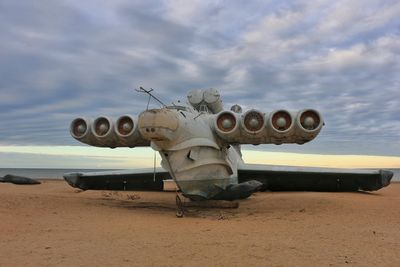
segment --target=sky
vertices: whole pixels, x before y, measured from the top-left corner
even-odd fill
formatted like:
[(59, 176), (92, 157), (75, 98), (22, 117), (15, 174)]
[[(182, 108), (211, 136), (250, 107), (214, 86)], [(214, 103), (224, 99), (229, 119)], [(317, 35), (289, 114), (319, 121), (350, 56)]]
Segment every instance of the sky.
[(146, 108), (147, 97), (134, 91), (137, 87), (154, 88), (158, 97), (167, 103), (186, 101), (186, 93), (193, 88), (217, 88), (221, 93), (225, 108), (239, 103), (245, 111), (253, 107), (267, 113), (277, 109), (299, 110), (305, 108), (316, 108), (323, 116), (326, 124), (318, 137), (313, 141), (304, 145), (274, 145), (244, 146), (245, 158), (250, 162), (283, 164), (336, 166), (383, 166), (400, 167), (400, 1), (341, 1), (148, 1), (38, 0), (24, 1), (0, 0), (0, 167), (96, 167), (119, 168), (147, 166), (153, 164), (153, 153), (150, 148), (116, 149), (92, 148), (79, 143), (69, 135), (69, 124), (76, 116), (94, 117), (105, 115), (116, 117), (123, 114), (137, 115)]

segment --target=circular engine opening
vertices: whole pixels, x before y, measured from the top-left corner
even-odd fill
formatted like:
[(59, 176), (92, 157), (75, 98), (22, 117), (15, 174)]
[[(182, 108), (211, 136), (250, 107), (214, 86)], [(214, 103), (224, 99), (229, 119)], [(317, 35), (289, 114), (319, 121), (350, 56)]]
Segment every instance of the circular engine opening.
[(285, 111), (279, 111), (275, 113), (274, 113), (271, 120), (272, 120), (272, 125), (276, 130), (281, 131), (285, 131), (289, 129), (291, 127), (292, 123), (292, 119), (289, 113)]
[(217, 117), (217, 128), (223, 132), (229, 132), (233, 130), (235, 128), (236, 124), (236, 119), (234, 115), (230, 113), (223, 113)]
[(123, 116), (119, 118), (117, 122), (117, 130), (120, 135), (126, 136), (130, 134), (133, 131), (134, 127), (134, 123), (132, 119), (128, 116)]
[(317, 129), (320, 124), (320, 117), (318, 113), (313, 110), (307, 110), (302, 113), (300, 117), (300, 123), (303, 128), (311, 131)]
[(85, 135), (88, 129), (88, 126), (85, 120), (81, 118), (77, 118), (79, 119), (75, 119), (72, 123), (72, 127), (71, 127), (72, 132), (75, 137), (79, 138)]
[(264, 124), (264, 115), (257, 111), (250, 111), (248, 112), (247, 112), (244, 118), (244, 125), (247, 131), (254, 132), (260, 131), (263, 128)]
[(103, 117), (101, 117), (96, 119), (94, 124), (95, 128), (95, 131), (96, 135), (101, 136), (105, 136), (110, 130), (110, 124), (109, 120)]

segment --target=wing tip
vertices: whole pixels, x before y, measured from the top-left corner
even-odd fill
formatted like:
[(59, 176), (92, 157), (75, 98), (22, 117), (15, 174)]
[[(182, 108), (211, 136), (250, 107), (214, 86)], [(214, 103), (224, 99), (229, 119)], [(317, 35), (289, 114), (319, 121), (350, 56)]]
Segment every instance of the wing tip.
[(381, 170), (379, 171), (380, 173), (381, 183), (382, 187), (385, 187), (389, 185), (394, 174), (392, 171), (386, 170)]
[(79, 188), (83, 190), (87, 190), (82, 185), (80, 181), (80, 179), (83, 174), (81, 173), (75, 172), (77, 173), (67, 173), (63, 175), (64, 180), (72, 187), (77, 188)]

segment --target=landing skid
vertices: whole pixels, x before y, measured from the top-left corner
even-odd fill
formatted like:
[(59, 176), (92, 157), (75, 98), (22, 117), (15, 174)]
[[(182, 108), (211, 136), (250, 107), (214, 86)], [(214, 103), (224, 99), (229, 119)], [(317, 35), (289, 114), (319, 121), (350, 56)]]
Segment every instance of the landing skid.
[(235, 201), (217, 200), (211, 200), (195, 201), (183, 202), (179, 194), (177, 192), (176, 197), (176, 204), (177, 206), (176, 217), (181, 218), (187, 213), (187, 208), (193, 207), (202, 208), (212, 208), (231, 209), (237, 209), (239, 206), (239, 202)]

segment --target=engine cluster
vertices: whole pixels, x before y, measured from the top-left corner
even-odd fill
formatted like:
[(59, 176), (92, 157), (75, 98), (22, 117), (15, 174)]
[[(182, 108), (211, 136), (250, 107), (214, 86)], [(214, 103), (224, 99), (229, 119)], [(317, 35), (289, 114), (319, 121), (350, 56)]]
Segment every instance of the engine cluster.
[(264, 144), (271, 143), (275, 144), (290, 143), (302, 144), (310, 141), (316, 137), (324, 124), (322, 117), (316, 110), (311, 109), (307, 109), (297, 112), (290, 112), (286, 110), (279, 110), (266, 114), (254, 109), (248, 111), (243, 114), (239, 114), (231, 111), (223, 111), (216, 115), (214, 122), (214, 127), (218, 136), (229, 143), (252, 144)]
[(102, 116), (97, 118), (92, 122), (91, 120), (84, 118), (77, 118), (73, 120), (70, 126), (70, 132), (72, 137), (81, 142), (94, 146), (115, 148), (116, 147), (125, 147), (148, 146), (149, 142), (141, 137), (137, 124), (137, 122), (131, 115), (123, 115), (114, 121), (108, 117)]
[[(204, 113), (187, 110), (185, 111), (168, 108), (148, 110), (140, 114), (138, 120), (129, 115), (124, 115), (115, 120), (105, 116), (101, 116), (93, 120), (80, 117), (72, 121), (70, 128), (71, 135), (80, 142), (99, 147), (125, 147), (150, 146), (150, 141), (167, 141), (172, 143), (189, 138), (200, 139), (207, 135), (211, 139), (214, 131), (224, 142), (234, 144), (273, 144), (292, 143), (303, 144), (312, 140), (318, 135), (324, 123), (322, 118), (318, 111), (311, 109), (307, 109), (296, 112), (290, 112), (286, 110), (278, 110), (267, 114), (253, 108), (242, 114), (228, 110), (221, 111), (217, 114)], [(190, 115), (191, 111), (196, 113)]]
[(217, 89), (212, 88), (211, 88), (203, 90), (204, 89), (195, 89), (190, 91), (187, 96), (189, 102), (192, 107), (199, 111), (211, 113), (215, 114), (223, 110), (223, 106), (220, 94)]

